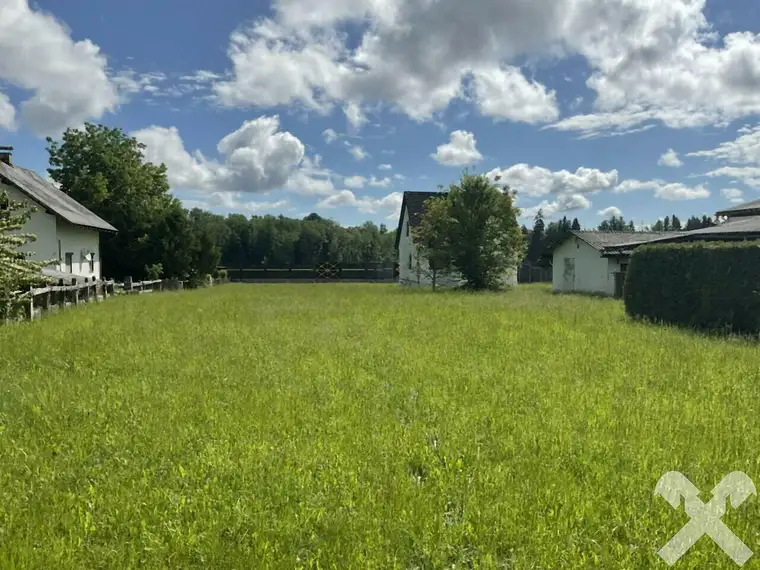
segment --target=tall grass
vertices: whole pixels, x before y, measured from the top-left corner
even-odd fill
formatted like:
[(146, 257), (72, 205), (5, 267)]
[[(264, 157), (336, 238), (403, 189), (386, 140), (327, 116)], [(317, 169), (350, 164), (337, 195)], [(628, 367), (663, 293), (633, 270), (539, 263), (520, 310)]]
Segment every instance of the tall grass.
[[(760, 484), (760, 351), (753, 345), (627, 322), (619, 301), (551, 296), (544, 286), (524, 286), (512, 293), (480, 295), (402, 291), (386, 285), (283, 285), (243, 285), (115, 299), (16, 326), (0, 327), (0, 568), (341, 568), (574, 568), (637, 569), (667, 567), (655, 554), (689, 519), (653, 493), (659, 476), (669, 470), (683, 471), (708, 499), (711, 488), (729, 471), (744, 471)], [(724, 520), (752, 550), (760, 549), (760, 499), (752, 498), (737, 510), (730, 509)], [(678, 564), (678, 568), (732, 568), (736, 565), (708, 538), (702, 538)]]

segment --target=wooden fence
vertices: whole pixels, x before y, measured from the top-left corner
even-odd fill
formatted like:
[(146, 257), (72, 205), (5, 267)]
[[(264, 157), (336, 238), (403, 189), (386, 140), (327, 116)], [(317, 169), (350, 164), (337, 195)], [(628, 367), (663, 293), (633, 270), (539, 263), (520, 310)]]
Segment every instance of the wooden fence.
[[(23, 315), (17, 320), (33, 320), (39, 318), (45, 313), (63, 310), (83, 304), (103, 301), (112, 296), (128, 294), (144, 294), (163, 291), (181, 290), (185, 288), (186, 283), (191, 286), (191, 284), (178, 279), (152, 280), (134, 282), (128, 277), (122, 282), (116, 282), (112, 280), (90, 280), (86, 277), (83, 283), (78, 283), (76, 279), (72, 279), (72, 284), (66, 285), (63, 280), (59, 280), (58, 284), (39, 288), (32, 288), (27, 292), (17, 291), (16, 294), (23, 295), (24, 307)], [(217, 285), (228, 282), (228, 279), (212, 279), (203, 284), (203, 286)], [(11, 319), (6, 318), (5, 322), (9, 323)]]
[(343, 264), (326, 262), (311, 266), (300, 266), (296, 265), (284, 266), (261, 266), (244, 268), (224, 267), (219, 268), (226, 270), (230, 281), (237, 282), (259, 283), (274, 282), (367, 282), (391, 283), (398, 280), (398, 264), (377, 263), (361, 264)]

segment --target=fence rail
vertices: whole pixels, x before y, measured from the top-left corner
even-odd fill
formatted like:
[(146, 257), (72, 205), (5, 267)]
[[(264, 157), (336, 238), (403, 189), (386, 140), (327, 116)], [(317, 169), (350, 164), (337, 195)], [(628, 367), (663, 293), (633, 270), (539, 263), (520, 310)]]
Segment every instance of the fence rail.
[[(128, 277), (122, 282), (117, 282), (113, 280), (90, 280), (86, 277), (84, 283), (78, 282), (75, 278), (70, 285), (64, 284), (64, 280), (59, 280), (58, 284), (44, 287), (33, 287), (26, 291), (16, 291), (15, 293), (23, 302), (23, 313), (18, 319), (6, 318), (6, 323), (16, 320), (34, 320), (49, 312), (60, 311), (83, 304), (94, 302), (101, 302), (114, 295), (144, 294), (163, 291), (180, 290), (184, 289), (187, 282), (177, 279), (163, 279), (134, 282)], [(228, 279), (211, 279), (202, 286), (217, 285), (228, 282)]]
[(315, 266), (263, 266), (243, 268), (227, 267), (219, 268), (226, 270), (230, 280), (237, 282), (377, 282), (389, 283), (398, 280), (398, 264), (392, 265), (377, 263), (360, 265), (331, 263), (319, 263)]

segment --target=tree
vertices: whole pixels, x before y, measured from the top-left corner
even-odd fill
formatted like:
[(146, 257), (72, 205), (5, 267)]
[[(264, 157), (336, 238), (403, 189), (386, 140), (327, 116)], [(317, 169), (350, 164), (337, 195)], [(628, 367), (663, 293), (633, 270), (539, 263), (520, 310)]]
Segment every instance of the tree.
[(580, 231), (581, 229), (580, 223), (579, 222), (577, 218), (574, 218), (572, 222), (571, 229), (574, 231)]
[(452, 274), (452, 260), (451, 256), (453, 251), (451, 240), (454, 221), (450, 216), (450, 204), (447, 200), (440, 197), (432, 197), (425, 201), (424, 207), (425, 213), (421, 218), (419, 223), (412, 231), (418, 254), (417, 266), (419, 272), (423, 272), (429, 276), (434, 292), (437, 288), (439, 277)]
[(37, 237), (28, 233), (21, 233), (34, 210), (23, 203), (9, 200), (7, 193), (0, 188), (0, 318), (4, 319), (13, 316), (21, 303), (28, 299), (28, 292), (31, 287), (43, 283), (48, 280), (42, 276), (41, 271), (45, 266), (52, 264), (56, 260), (49, 260), (40, 262), (31, 260), (29, 253), (22, 252), (20, 248), (34, 241)]
[(434, 257), (450, 261), (451, 270), (461, 275), (465, 282), (463, 287), (474, 290), (497, 289), (502, 286), (505, 272), (516, 269), (525, 252), (523, 236), (517, 220), (520, 211), (514, 205), (515, 193), (506, 186), (500, 188), (485, 175), (472, 175), (465, 171), (459, 183), (451, 185), (445, 195), (439, 198), (441, 206), (434, 207), (433, 222), (428, 222), (432, 234), (420, 236), (426, 239), (429, 254), (433, 243)]
[(144, 160), (143, 151), (145, 146), (119, 129), (86, 123), (83, 129), (66, 129), (60, 143), (47, 138), (50, 166), (48, 173), (64, 192), (117, 228), (118, 234), (102, 234), (100, 247), (104, 273), (115, 278), (145, 276), (149, 269), (161, 265), (167, 277), (185, 277), (189, 272), (189, 247), (187, 215), (180, 201), (170, 195), (165, 165), (156, 165)]
[(539, 209), (534, 219), (534, 226), (530, 238), (526, 259), (531, 262), (535, 262), (539, 260), (545, 248), (545, 224), (543, 216), (543, 211)]
[(680, 219), (675, 215), (673, 215), (671, 221), (671, 229), (674, 231), (681, 231), (682, 227)]

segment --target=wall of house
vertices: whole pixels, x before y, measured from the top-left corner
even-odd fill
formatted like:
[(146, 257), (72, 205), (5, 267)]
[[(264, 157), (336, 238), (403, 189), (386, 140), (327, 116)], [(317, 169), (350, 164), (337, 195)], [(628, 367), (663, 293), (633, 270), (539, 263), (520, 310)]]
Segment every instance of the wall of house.
[[(402, 231), (399, 243), (399, 284), (405, 286), (432, 287), (432, 276), (426, 259), (420, 257), (416, 246), (413, 242), (411, 232), (407, 237), (408, 217), (408, 212), (405, 208), (402, 225)], [(460, 275), (449, 275), (443, 276), (439, 275), (436, 280), (437, 284), (442, 287), (450, 287), (460, 285), (464, 282)], [(516, 286), (518, 282), (517, 277), (517, 267), (507, 272), (503, 280), (505, 285)], [(410, 255), (411, 257), (411, 268), (410, 265)]]
[(0, 183), (0, 188), (5, 191), (11, 201), (22, 202), (37, 209), (31, 215), (30, 220), (25, 224), (24, 229), (13, 233), (29, 233), (35, 235), (36, 240), (21, 247), (20, 250), (26, 253), (34, 253), (30, 258), (36, 261), (58, 260), (58, 252), (56, 232), (56, 216), (46, 213), (44, 208), (13, 187)]
[[(591, 293), (612, 296), (614, 295), (614, 277), (613, 272), (619, 270), (619, 263), (615, 260), (602, 257), (599, 251), (595, 249), (582, 240), (573, 236), (555, 250), (553, 257), (553, 270), (552, 291), (566, 293), (576, 292)], [(575, 259), (574, 283), (565, 283), (565, 258)]]
[[(68, 272), (65, 262), (67, 252), (72, 254), (72, 274), (80, 276), (100, 278), (99, 232), (94, 229), (75, 226), (59, 217), (45, 212), (45, 208), (35, 202), (14, 187), (0, 184), (7, 193), (10, 200), (25, 203), (35, 207), (37, 211), (33, 212), (30, 219), (20, 233), (30, 233), (36, 236), (36, 240), (19, 248), (26, 253), (33, 252), (31, 259), (36, 261), (55, 260), (51, 266), (60, 271)], [(95, 254), (94, 271), (90, 271), (90, 265), (84, 257), (88, 253)]]
[[(72, 253), (72, 273), (79, 276), (101, 278), (101, 264), (99, 246), (99, 232), (94, 229), (73, 225), (58, 217), (57, 222), (57, 239), (60, 240), (61, 261), (59, 269), (64, 272), (68, 272), (66, 265), (66, 253)], [(94, 255), (94, 266), (92, 270), (86, 255)]]

